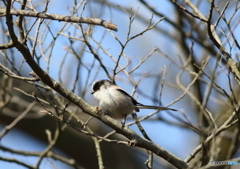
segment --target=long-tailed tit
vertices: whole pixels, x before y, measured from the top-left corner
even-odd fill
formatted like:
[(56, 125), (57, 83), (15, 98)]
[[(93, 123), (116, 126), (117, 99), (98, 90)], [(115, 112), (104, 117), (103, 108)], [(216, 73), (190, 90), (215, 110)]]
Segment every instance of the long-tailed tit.
[(110, 81), (108, 80), (98, 80), (100, 81), (95, 81), (92, 86), (92, 90), (91, 94), (99, 101), (99, 105), (101, 109), (107, 113), (110, 116), (115, 119), (125, 119), (127, 115), (131, 114), (134, 110), (139, 113), (139, 109), (149, 109), (164, 110), (168, 110), (177, 111), (174, 109), (168, 108), (166, 107), (150, 106), (139, 103), (132, 97), (121, 88), (116, 85)]

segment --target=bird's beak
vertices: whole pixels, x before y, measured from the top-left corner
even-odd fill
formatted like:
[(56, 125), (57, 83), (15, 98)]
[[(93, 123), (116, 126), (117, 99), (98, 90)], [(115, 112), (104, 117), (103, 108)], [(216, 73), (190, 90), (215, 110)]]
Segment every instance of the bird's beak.
[(94, 92), (91, 92), (91, 94), (94, 94)]

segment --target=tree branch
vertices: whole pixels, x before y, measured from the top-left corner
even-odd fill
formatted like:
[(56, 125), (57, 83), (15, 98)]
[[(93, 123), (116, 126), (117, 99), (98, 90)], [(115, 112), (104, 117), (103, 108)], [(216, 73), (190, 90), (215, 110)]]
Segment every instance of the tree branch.
[[(117, 26), (114, 24), (110, 23), (98, 18), (87, 18), (74, 16), (70, 16), (54, 14), (40, 12), (36, 12), (25, 10), (23, 10), (11, 9), (10, 14), (13, 15), (33, 17), (46, 19), (62, 21), (68, 22), (79, 23), (85, 23), (89, 24), (102, 26), (108, 29), (110, 29), (116, 31), (117, 31)], [(6, 9), (1, 7), (0, 8), (0, 16), (6, 16)]]

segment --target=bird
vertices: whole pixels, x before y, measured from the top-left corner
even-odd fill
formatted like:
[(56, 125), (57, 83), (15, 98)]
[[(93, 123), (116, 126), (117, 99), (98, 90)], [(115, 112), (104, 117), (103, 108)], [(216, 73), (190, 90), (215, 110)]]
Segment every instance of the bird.
[(131, 96), (120, 87), (116, 85), (112, 82), (109, 80), (102, 79), (104, 80), (98, 80), (93, 82), (92, 86), (92, 90), (91, 94), (98, 100), (99, 104), (99, 106), (106, 114), (115, 119), (124, 119), (123, 123), (126, 123), (125, 122), (127, 115), (132, 114), (134, 110), (139, 113), (139, 109), (148, 109), (165, 110), (178, 111), (176, 110), (171, 108), (155, 106), (151, 106), (142, 104), (138, 102)]

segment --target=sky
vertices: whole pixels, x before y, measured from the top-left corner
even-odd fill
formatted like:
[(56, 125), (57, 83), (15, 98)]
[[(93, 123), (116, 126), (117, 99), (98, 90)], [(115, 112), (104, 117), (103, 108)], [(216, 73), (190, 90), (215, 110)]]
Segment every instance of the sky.
[[(181, 129), (178, 127), (156, 121), (145, 121), (141, 123), (154, 142), (174, 154), (183, 159), (187, 157), (198, 144), (198, 139), (197, 135), (187, 130)], [(125, 50), (124, 52), (134, 61), (133, 64), (137, 63), (134, 56), (140, 56), (138, 57), (146, 56), (156, 45), (166, 52), (171, 55), (176, 55), (177, 47), (174, 46), (174, 42), (170, 39), (166, 39), (166, 37), (155, 37), (154, 31), (147, 33), (131, 42)], [(0, 142), (7, 147), (18, 148), (20, 144), (22, 150), (37, 151), (43, 150), (47, 145), (38, 141), (27, 134), (21, 131), (14, 129)], [(118, 32), (114, 32), (112, 33), (122, 41), (126, 39), (127, 31), (128, 17), (121, 12), (121, 10), (115, 10), (113, 9), (111, 17), (108, 11), (101, 17), (108, 21), (108, 20), (112, 20), (112, 22), (118, 26)], [(49, 73), (55, 80), (59, 80), (58, 73), (65, 49), (61, 49), (64, 44), (66, 47), (69, 42), (64, 38), (59, 38), (54, 49), (55, 54), (51, 59), (50, 69)], [(164, 66), (171, 66), (168, 60), (160, 60), (156, 55), (147, 61), (147, 62), (139, 71), (140, 74), (143, 70), (159, 73)], [(64, 1), (60, 3), (56, 0), (51, 0), (48, 10), (49, 13), (61, 14), (64, 15), (69, 13), (65, 10), (67, 6), (71, 7), (72, 4), (66, 2), (69, 1)], [(132, 6), (134, 10), (138, 9), (140, 15), (151, 17), (151, 12), (143, 7), (138, 1), (134, 0), (127, 1), (127, 0), (117, 2), (122, 7)], [(120, 45), (116, 43), (116, 40), (108, 33), (102, 45), (109, 49), (108, 51), (114, 56), (118, 56), (120, 49)], [(170, 17), (173, 9), (168, 0), (162, 0), (157, 2), (147, 1), (162, 13)], [(146, 93), (154, 93), (151, 83), (147, 80), (143, 80), (140, 89)], [(145, 27), (138, 18), (133, 25), (132, 30), (133, 34), (141, 31), (145, 29)], [(177, 96), (172, 93), (165, 93), (162, 101), (165, 105), (171, 102)], [(176, 103), (172, 108), (185, 110), (187, 113), (191, 114), (192, 109), (186, 104)], [(119, 86), (125, 89), (128, 93), (132, 93), (132, 87), (127, 81), (117, 81)], [(24, 168), (17, 165), (0, 161), (0, 165), (4, 168), (14, 167), (16, 169)], [(112, 61), (105, 56), (103, 56), (103, 60), (106, 65), (109, 65), (108, 70), (110, 71), (113, 65)], [(139, 95), (138, 102), (146, 104), (154, 104), (148, 99)], [(158, 24), (158, 26), (166, 27), (170, 32), (175, 31), (164, 21), (163, 21)], [(89, 88), (88, 94), (84, 98), (92, 104), (96, 104), (91, 97)], [(86, 52), (84, 55), (85, 61), (91, 63), (92, 55)], [(52, 31), (57, 31), (59, 27), (58, 22), (54, 21), (51, 27)], [(104, 72), (101, 69), (97, 77), (99, 79), (105, 79), (107, 78)], [(93, 34), (96, 39), (101, 39), (101, 33), (104, 28), (99, 28), (99, 32)], [(64, 76), (66, 76), (70, 73), (76, 71), (76, 65), (72, 67), (70, 72), (64, 72)], [(29, 164), (35, 164), (37, 158), (30, 158), (28, 159)], [(11, 154), (0, 151), (0, 156), (11, 157)], [(148, 114), (150, 111), (144, 110), (139, 113), (140, 117)], [(166, 112), (161, 112), (166, 119), (173, 120)], [(43, 68), (47, 66), (44, 60), (39, 61)], [(73, 60), (66, 60), (66, 67), (73, 62)], [(129, 127), (140, 134), (136, 126)], [(47, 169), (52, 167), (47, 163), (42, 165)], [(85, 79), (85, 73), (82, 73), (80, 78)], [(154, 22), (161, 18), (159, 18), (154, 16)], [(145, 45), (138, 41), (143, 41), (149, 45)], [(193, 116), (190, 115), (190, 120), (195, 120)], [(130, 116), (127, 122), (131, 122), (132, 120)], [(151, 41), (147, 41), (149, 37), (152, 37)], [(2, 130), (4, 126), (0, 125), (0, 130)], [(173, 67), (170, 71), (176, 71)], [(87, 11), (84, 16), (88, 16)], [(124, 65), (124, 60), (120, 62)], [(189, 138), (192, 138), (191, 142), (189, 142)], [(17, 135), (18, 140), (14, 139)], [(172, 49), (170, 53), (168, 48)], [(150, 64), (152, 68), (148, 68)], [(168, 76), (172, 76), (170, 72)], [(138, 75), (135, 80), (140, 77)]]

